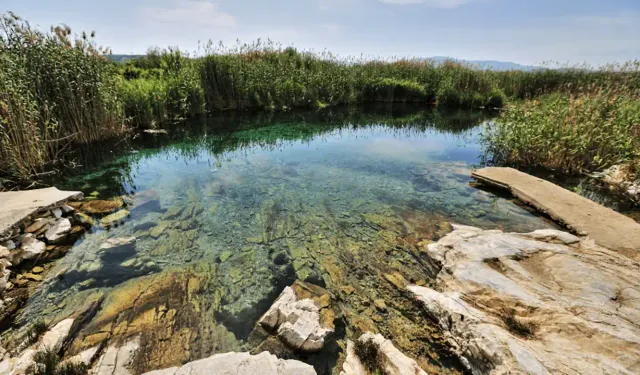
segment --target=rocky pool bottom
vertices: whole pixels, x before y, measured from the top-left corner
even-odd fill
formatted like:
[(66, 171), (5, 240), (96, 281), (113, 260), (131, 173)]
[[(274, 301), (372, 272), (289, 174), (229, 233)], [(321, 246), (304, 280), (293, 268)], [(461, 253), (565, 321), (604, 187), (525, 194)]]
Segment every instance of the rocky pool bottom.
[[(511, 235), (483, 237), (462, 227), (453, 232), (452, 222), (490, 230), (524, 233), (557, 226), (505, 197), (470, 187), (470, 172), (481, 151), (474, 140), (476, 121), (435, 119), (418, 113), (407, 117), (377, 117), (363, 124), (360, 116), (320, 121), (296, 118), (294, 122), (269, 119), (264, 125), (226, 133), (207, 126), (156, 135), (143, 147), (115, 145), (83, 159), (84, 173), (55, 183), (64, 189), (84, 191), (84, 201), (66, 203), (70, 209), (59, 218), (46, 214), (45, 232), (34, 236), (45, 245), (42, 253), (11, 268), (3, 296), (16, 294), (16, 308), (3, 319), (1, 346), (5, 349), (0, 371), (19, 373), (33, 364), (33, 353), (47, 347), (66, 359), (87, 363), (98, 374), (142, 374), (167, 367), (166, 374), (206, 373), (221, 366), (235, 374), (243, 367), (248, 373), (357, 374), (383, 366), (386, 373), (461, 373), (472, 370), (481, 373), (517, 369), (521, 359), (542, 357), (540, 346), (526, 344), (529, 339), (542, 344), (561, 328), (527, 329), (554, 315), (536, 315), (531, 325), (528, 318), (554, 300), (569, 301), (563, 311), (592, 320), (580, 301), (604, 294), (625, 309), (611, 312), (621, 320), (633, 320), (635, 283), (626, 291), (618, 278), (638, 266), (611, 255), (603, 264), (618, 263), (620, 269), (600, 269), (595, 259), (588, 260), (590, 274), (552, 284), (548, 279), (528, 286), (511, 274), (530, 281), (553, 268), (535, 269), (525, 261), (535, 252), (538, 261), (554, 254), (548, 252), (576, 253), (563, 260), (572, 267), (584, 263), (583, 242), (558, 243), (560, 235), (537, 238), (514, 236), (531, 242), (515, 242)], [(49, 243), (45, 233), (53, 226), (63, 242), (75, 227), (90, 228), (74, 245)], [(635, 328), (612, 321), (628, 331), (625, 361), (615, 367), (633, 372)], [(592, 292), (557, 295), (561, 290), (573, 290), (598, 272), (614, 275), (612, 281), (597, 281)], [(446, 261), (465, 260), (479, 245), (475, 237), (487, 238), (491, 246), (479, 247), (486, 258), (465, 264), (458, 271)], [(540, 359), (528, 362), (543, 373), (537, 362), (553, 373), (557, 365)], [(458, 250), (448, 251), (459, 230), (466, 230)], [(458, 337), (472, 337), (479, 346), (467, 345)], [(13, 251), (23, 251), (22, 243), (15, 239)], [(483, 314), (466, 307), (456, 309), (462, 300)], [(581, 298), (572, 309), (574, 294)], [(595, 353), (610, 362), (609, 354)], [(442, 284), (449, 276), (458, 280)]]

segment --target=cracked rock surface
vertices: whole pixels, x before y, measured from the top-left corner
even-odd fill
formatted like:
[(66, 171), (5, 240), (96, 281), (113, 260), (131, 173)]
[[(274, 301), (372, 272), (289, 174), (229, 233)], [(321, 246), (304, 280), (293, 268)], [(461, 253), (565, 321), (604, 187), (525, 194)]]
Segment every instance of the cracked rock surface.
[(231, 353), (219, 354), (181, 366), (162, 370), (158, 370), (147, 373), (144, 375), (207, 375), (211, 374), (218, 375), (251, 375), (255, 374), (268, 375), (317, 375), (313, 367), (300, 361), (279, 359), (275, 355), (271, 355), (267, 351), (256, 355), (251, 355), (248, 353)]
[(594, 243), (560, 231), (548, 230), (519, 234), (454, 225), (455, 230), (435, 243), (427, 245), (426, 253), (442, 267), (433, 288), (411, 285), (407, 287), (431, 317), (437, 321), (447, 341), (468, 369), (475, 374), (512, 374), (516, 373), (539, 374), (557, 373), (568, 374), (636, 374), (640, 372), (640, 263)]

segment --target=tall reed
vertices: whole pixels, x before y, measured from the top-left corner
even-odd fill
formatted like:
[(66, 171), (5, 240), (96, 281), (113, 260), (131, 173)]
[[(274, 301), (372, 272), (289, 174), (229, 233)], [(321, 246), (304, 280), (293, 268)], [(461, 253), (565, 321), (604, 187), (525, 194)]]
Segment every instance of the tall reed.
[(52, 29), (49, 34), (32, 29), (30, 25), (13, 14), (0, 15), (0, 172), (25, 180), (42, 171), (45, 164), (56, 160), (70, 142), (91, 142), (120, 134), (124, 131), (121, 113), (121, 103), (116, 84), (117, 77), (112, 64), (103, 56), (109, 52), (96, 46), (91, 35), (83, 33), (81, 37), (72, 38), (70, 28), (61, 26)]

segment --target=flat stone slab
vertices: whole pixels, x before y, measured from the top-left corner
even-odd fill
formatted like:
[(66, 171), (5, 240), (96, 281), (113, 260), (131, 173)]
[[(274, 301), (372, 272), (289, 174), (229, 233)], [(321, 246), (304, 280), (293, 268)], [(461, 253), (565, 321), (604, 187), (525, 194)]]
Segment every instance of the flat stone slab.
[(10, 192), (0, 192), (0, 240), (8, 238), (11, 234), (11, 230), (31, 215), (39, 211), (49, 209), (57, 206), (69, 200), (83, 198), (83, 192), (71, 191), (61, 191), (54, 187), (49, 188)]
[(640, 259), (640, 225), (632, 219), (545, 180), (530, 175), (511, 168), (490, 167), (481, 169), (472, 173), (472, 177), (482, 183), (492, 186), (509, 190), (514, 196), (554, 219), (576, 233), (582, 235), (587, 235), (601, 246), (617, 251), (633, 259)]

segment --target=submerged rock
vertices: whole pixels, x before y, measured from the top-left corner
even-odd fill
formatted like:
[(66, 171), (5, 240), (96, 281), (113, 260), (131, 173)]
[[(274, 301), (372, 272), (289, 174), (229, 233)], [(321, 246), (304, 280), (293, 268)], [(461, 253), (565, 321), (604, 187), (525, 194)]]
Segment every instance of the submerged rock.
[(89, 214), (96, 215), (102, 215), (111, 213), (116, 211), (124, 206), (124, 201), (120, 198), (116, 198), (111, 200), (94, 200), (83, 204), (81, 209), (85, 212)]
[(129, 211), (125, 209), (123, 209), (113, 214), (109, 215), (105, 217), (100, 220), (101, 224), (107, 227), (119, 224), (125, 220), (129, 215)]
[[(268, 311), (260, 318), (259, 323), (268, 330), (277, 334), (278, 338), (293, 349), (305, 352), (312, 352), (321, 350), (327, 337), (334, 332), (333, 321), (334, 314), (332, 309), (329, 313), (329, 296), (322, 288), (315, 286), (311, 289), (308, 284), (297, 282), (293, 287), (286, 287)], [(301, 290), (312, 290), (315, 295), (305, 295)], [(321, 308), (326, 311), (321, 315)]]
[(266, 375), (317, 375), (312, 366), (296, 360), (289, 360), (279, 359), (274, 355), (264, 352), (257, 355), (251, 355), (248, 353), (233, 353), (217, 354), (208, 358), (192, 362), (182, 366), (148, 372), (144, 375), (251, 375), (255, 374)]
[(427, 254), (443, 267), (437, 278), (436, 290), (411, 284), (407, 288), (423, 306), (426, 311), (438, 324), (449, 345), (471, 372), (496, 374), (517, 373), (543, 374), (552, 373), (583, 374), (600, 374), (605, 367), (608, 374), (636, 373), (640, 368), (640, 327), (634, 323), (640, 321), (640, 263), (618, 253), (598, 246), (592, 241), (582, 240), (570, 234), (553, 230), (538, 231), (526, 234), (503, 233), (495, 230), (484, 231), (474, 227), (454, 226), (455, 230), (437, 242), (427, 246)]

